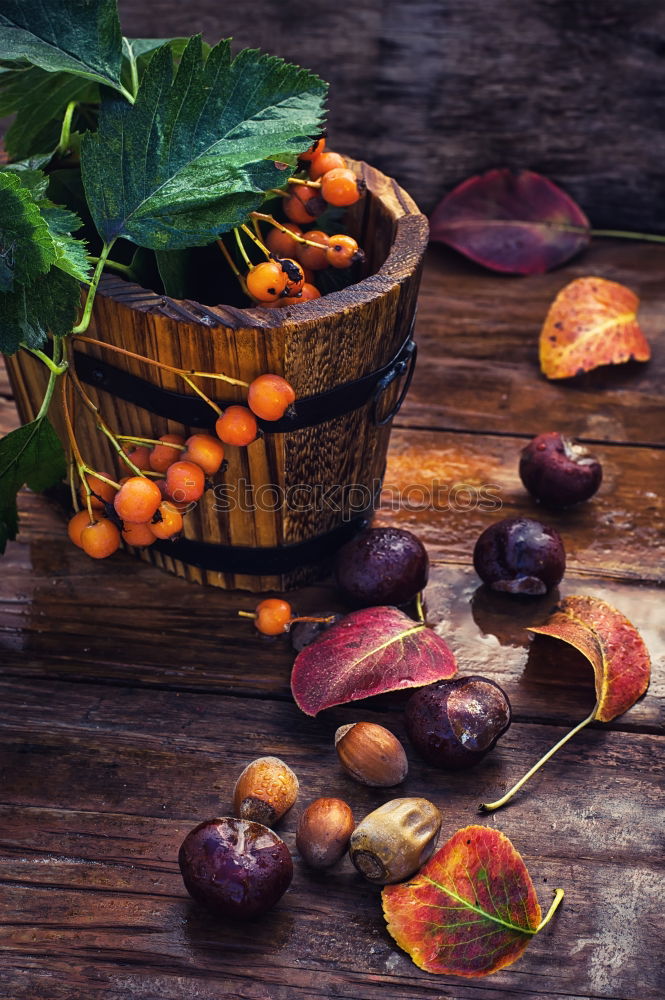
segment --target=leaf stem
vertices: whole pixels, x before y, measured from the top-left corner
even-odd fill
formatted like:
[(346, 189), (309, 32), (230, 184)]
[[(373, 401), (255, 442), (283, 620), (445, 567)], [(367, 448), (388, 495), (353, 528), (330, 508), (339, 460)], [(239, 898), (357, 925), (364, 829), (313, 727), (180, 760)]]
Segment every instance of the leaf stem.
[(507, 803), (513, 796), (540, 768), (544, 764), (562, 747), (583, 728), (593, 720), (597, 709), (597, 704), (590, 715), (577, 725), (558, 742), (501, 798), (491, 803), (484, 803), (479, 806), (479, 810), (483, 812), (489, 812), (494, 811)]
[(600, 237), (629, 239), (653, 242), (661, 243), (665, 243), (665, 235), (640, 233), (636, 232), (615, 230), (591, 229), (589, 235)]
[(135, 96), (129, 91), (121, 83), (119, 90), (122, 95), (132, 106), (135, 102)]
[(72, 330), (72, 334), (79, 334), (85, 332), (89, 326), (94, 300), (104, 266), (115, 241), (114, 239), (109, 243), (104, 243), (101, 254), (97, 262), (87, 295), (85, 305), (81, 319), (77, 325)]
[(66, 107), (62, 123), (60, 137), (56, 148), (56, 152), (62, 155), (66, 154), (69, 147), (71, 135), (71, 125), (74, 112), (77, 106), (78, 101), (70, 101)]
[(416, 613), (420, 622), (424, 624), (425, 622), (425, 617), (423, 605), (422, 594), (420, 590), (416, 596)]
[(59, 364), (55, 363), (55, 361), (39, 349), (33, 348), (23, 342), (19, 346), (40, 360), (48, 368), (50, 372), (56, 376), (63, 374), (67, 370), (68, 364), (66, 360)]
[(41, 405), (34, 422), (40, 421), (46, 417), (53, 395), (58, 377), (62, 374), (59, 363), (58, 362), (62, 355), (62, 337), (55, 337), (53, 351), (54, 355), (53, 364), (49, 366), (49, 378)]
[(539, 932), (549, 923), (564, 897), (564, 890), (558, 887), (555, 891), (554, 897), (546, 916), (541, 921), (535, 930), (535, 934)]
[[(127, 274), (133, 277), (134, 273), (130, 265), (127, 265), (120, 262), (109, 259), (106, 259), (103, 267), (119, 271), (124, 274)], [(100, 258), (92, 255), (88, 255), (88, 259), (93, 263), (98, 264)]]

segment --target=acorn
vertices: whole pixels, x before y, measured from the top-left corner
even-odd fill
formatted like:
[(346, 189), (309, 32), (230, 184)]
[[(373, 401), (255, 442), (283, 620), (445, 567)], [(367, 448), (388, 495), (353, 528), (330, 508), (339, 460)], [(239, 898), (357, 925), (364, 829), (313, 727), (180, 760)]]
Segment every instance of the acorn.
[(359, 782), (374, 787), (390, 787), (401, 783), (407, 777), (408, 763), (404, 749), (399, 741), (390, 731), (379, 725), (366, 722), (360, 722), (339, 727), (335, 734), (335, 746), (340, 762), (349, 775)]
[(238, 778), (234, 789), (233, 804), (235, 815), (240, 818), (260, 823), (270, 827), (275, 823), (292, 807), (298, 795), (299, 785), (297, 775), (278, 757), (266, 756), (255, 760), (246, 767)]
[(419, 870), (433, 853), (441, 826), (442, 818), (440, 811), (432, 802), (423, 798), (400, 798), (389, 801), (366, 816), (356, 828), (350, 838), (349, 853), (352, 862), (359, 872), (372, 883), (379, 884), (397, 883), (406, 879)]
[(347, 848), (349, 840), (355, 826), (352, 810), (346, 802), (337, 798), (319, 798), (312, 802), (302, 814), (299, 820), (296, 833), (296, 845), (299, 853), (306, 864), (315, 869), (324, 869), (330, 867), (340, 860)]

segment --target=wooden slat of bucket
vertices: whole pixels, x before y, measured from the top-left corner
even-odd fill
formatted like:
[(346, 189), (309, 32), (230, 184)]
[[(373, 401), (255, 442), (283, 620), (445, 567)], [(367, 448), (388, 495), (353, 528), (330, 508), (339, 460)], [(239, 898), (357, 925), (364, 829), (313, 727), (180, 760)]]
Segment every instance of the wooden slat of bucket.
[[(369, 188), (367, 196), (349, 211), (348, 226), (366, 249), (372, 274), (357, 284), (317, 300), (281, 310), (210, 307), (165, 298), (111, 275), (102, 279), (88, 336), (180, 368), (224, 373), (247, 382), (268, 370), (285, 376), (299, 396), (310, 395), (360, 377), (388, 363), (406, 337), (414, 312), (422, 257), (427, 237), (427, 223), (411, 199), (390, 179), (365, 164), (353, 164)], [(283, 491), (294, 483), (328, 486), (357, 484), (371, 490), (383, 472), (390, 428), (373, 426), (367, 406), (326, 423), (287, 434), (269, 434), (246, 449), (227, 447), (228, 467), (222, 481), (231, 487), (242, 479), (256, 488), (274, 486)], [(217, 498), (211, 492), (186, 518), (185, 537), (226, 545), (271, 546), (298, 542), (331, 529), (341, 522), (343, 514), (333, 509), (307, 510), (216, 510)], [(319, 567), (307, 567), (282, 575), (253, 576), (200, 570), (150, 548), (139, 552), (141, 558), (190, 580), (227, 588), (279, 591), (315, 578)], [(190, 433), (190, 429), (91, 386), (85, 388), (116, 432), (155, 438), (167, 432)], [(22, 418), (33, 415), (44, 386), (39, 364), (27, 356), (16, 356), (9, 364)], [(181, 378), (150, 365), (86, 344), (77, 348), (169, 390), (192, 394)], [(77, 404), (77, 436), (83, 453), (92, 466), (121, 474), (106, 439), (95, 430), (93, 417)], [(243, 402), (246, 391), (212, 379), (197, 382), (211, 396)], [(60, 434), (64, 429), (56, 406), (52, 414)], [(389, 388), (383, 405), (395, 398), (396, 387)], [(216, 416), (211, 409), (211, 429)]]

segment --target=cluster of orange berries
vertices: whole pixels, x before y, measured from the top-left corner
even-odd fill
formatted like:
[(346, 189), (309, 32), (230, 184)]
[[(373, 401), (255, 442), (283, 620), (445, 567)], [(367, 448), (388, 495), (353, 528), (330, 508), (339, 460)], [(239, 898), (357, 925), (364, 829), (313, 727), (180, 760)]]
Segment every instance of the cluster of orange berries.
[(300, 157), (301, 165), (308, 167), (310, 183), (291, 183), (282, 201), (283, 211), (288, 221), (270, 229), (265, 239), (265, 246), (273, 257), (252, 267), (246, 277), (248, 295), (260, 304), (281, 307), (320, 297), (320, 292), (315, 283), (315, 273), (331, 267), (342, 269), (365, 258), (356, 240), (345, 234), (329, 235), (318, 229), (302, 229), (313, 222), (328, 206), (345, 207), (354, 204), (362, 195), (361, 185), (340, 154), (326, 149), (323, 137)]
[[(224, 458), (224, 444), (246, 446), (256, 439), (258, 432), (257, 417), (271, 421), (280, 419), (295, 399), (295, 393), (289, 383), (278, 375), (267, 374), (257, 377), (248, 388), (248, 406), (233, 405), (226, 408), (216, 422), (216, 434), (196, 433), (187, 438), (177, 434), (164, 434), (150, 447), (139, 438), (126, 437), (129, 443), (123, 446), (128, 459), (142, 474), (126, 476), (117, 483), (106, 473), (87, 473), (80, 487), (80, 498), (84, 508), (69, 519), (68, 530), (69, 538), (93, 558), (106, 558), (118, 549), (122, 540), (133, 547), (142, 548), (152, 545), (156, 540), (174, 538), (183, 530), (183, 515), (204, 493), (208, 479), (221, 469)], [(88, 501), (93, 513), (92, 521), (88, 509)]]

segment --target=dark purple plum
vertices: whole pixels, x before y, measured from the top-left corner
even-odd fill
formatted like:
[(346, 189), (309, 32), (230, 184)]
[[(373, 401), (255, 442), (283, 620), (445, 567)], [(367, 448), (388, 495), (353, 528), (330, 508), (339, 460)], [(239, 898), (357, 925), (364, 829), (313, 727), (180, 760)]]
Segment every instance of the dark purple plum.
[(602, 467), (597, 458), (583, 447), (575, 443), (558, 432), (553, 431), (538, 435), (522, 450), (519, 467), (520, 477), (525, 487), (532, 496), (543, 504), (555, 508), (567, 507), (587, 500), (599, 489), (602, 479)]
[(406, 729), (413, 746), (430, 763), (438, 767), (454, 770), (463, 769), (474, 765), (493, 749), (498, 739), (509, 727), (511, 720), (511, 707), (508, 698), (499, 685), (485, 677), (473, 675), (440, 682), (418, 689), (408, 701), (405, 712)]
[(185, 887), (194, 899), (219, 915), (234, 918), (245, 918), (258, 916), (274, 906), (290, 885), (293, 875), (293, 866), (290, 853), (286, 845), (273, 831), (259, 823), (230, 817), (211, 819), (200, 824), (189, 833), (181, 845), (178, 859)]
[(406, 530), (389, 527), (379, 527), (366, 530), (340, 549), (335, 562), (335, 574), (337, 585), (348, 603), (357, 607), (368, 607), (378, 605), (403, 605), (413, 598), (427, 585), (429, 562), (426, 550), (421, 541), (412, 533)]
[(555, 529), (536, 520), (524, 517), (505, 518), (493, 524), (480, 535), (474, 548), (473, 559), (475, 569), (483, 582), (495, 590), (512, 594), (527, 595), (542, 595), (560, 582), (565, 570), (565, 552), (561, 538)]

